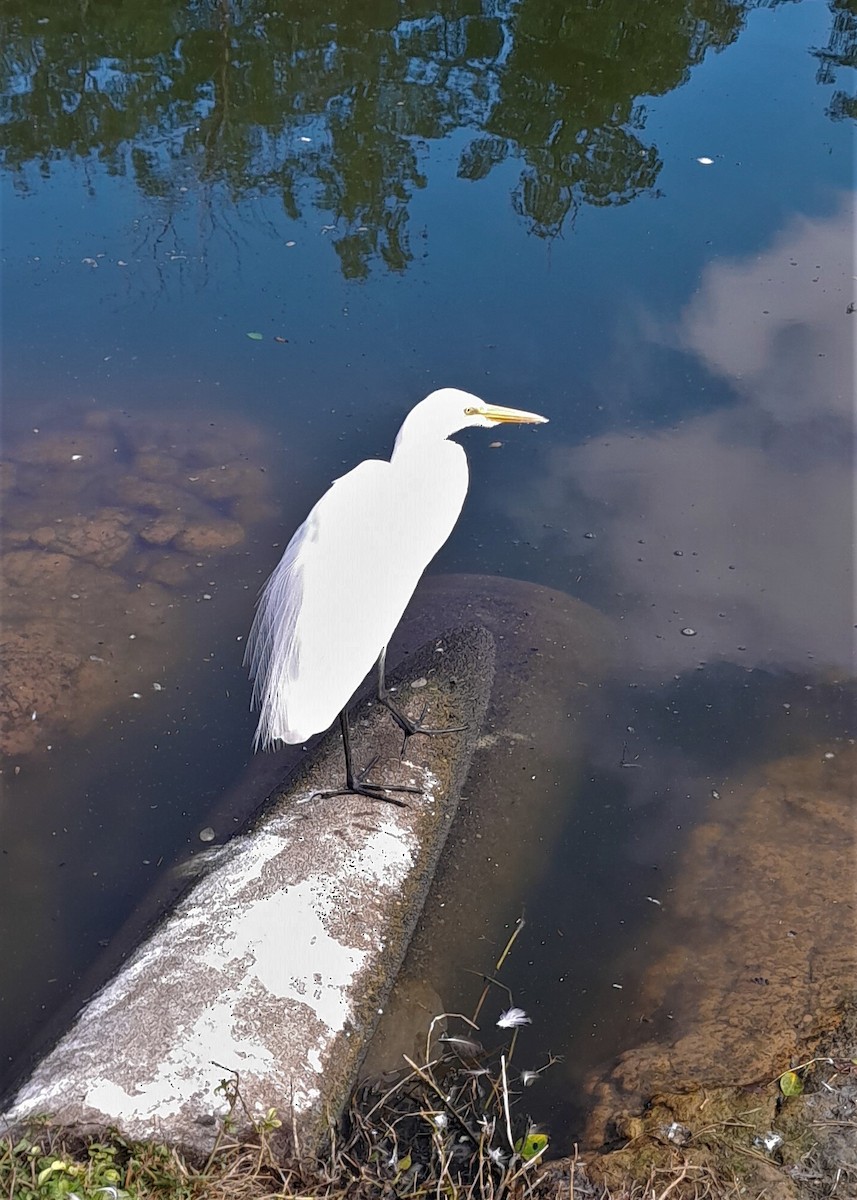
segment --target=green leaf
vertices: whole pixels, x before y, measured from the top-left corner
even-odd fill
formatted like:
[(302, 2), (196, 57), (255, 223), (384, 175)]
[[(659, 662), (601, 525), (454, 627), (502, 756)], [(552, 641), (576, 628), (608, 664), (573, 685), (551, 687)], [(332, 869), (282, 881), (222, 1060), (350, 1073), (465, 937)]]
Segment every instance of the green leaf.
[(58, 1172), (62, 1173), (66, 1171), (67, 1167), (66, 1163), (61, 1160), (54, 1160), (49, 1166), (40, 1171), (37, 1177), (37, 1185), (40, 1187), (54, 1174)]
[(247, 332), (247, 337), (251, 339), (256, 341), (263, 340), (263, 334), (258, 332)]
[(525, 1161), (529, 1161), (538, 1155), (544, 1152), (548, 1144), (548, 1136), (543, 1133), (532, 1131), (526, 1137), (519, 1139), (515, 1142), (515, 1149)]
[(803, 1080), (798, 1076), (796, 1072), (790, 1070), (782, 1074), (779, 1079), (779, 1085), (783, 1095), (787, 1097), (799, 1095), (803, 1092), (804, 1088)]

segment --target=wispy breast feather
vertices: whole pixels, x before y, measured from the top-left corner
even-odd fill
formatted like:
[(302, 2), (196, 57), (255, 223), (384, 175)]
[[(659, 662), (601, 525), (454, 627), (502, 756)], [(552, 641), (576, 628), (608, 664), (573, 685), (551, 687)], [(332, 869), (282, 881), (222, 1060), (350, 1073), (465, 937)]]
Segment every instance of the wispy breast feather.
[(263, 588), (260, 594), (244, 657), (244, 664), (249, 670), (253, 682), (251, 706), (260, 710), (260, 719), (254, 739), (254, 748), (267, 748), (274, 740), (288, 740), (289, 730), (287, 704), (290, 684), (297, 678), (299, 649), (297, 635), (297, 623), (304, 597), (303, 558), (307, 542), (313, 536), (309, 527), (312, 519), (312, 513), (292, 538), (280, 562)]

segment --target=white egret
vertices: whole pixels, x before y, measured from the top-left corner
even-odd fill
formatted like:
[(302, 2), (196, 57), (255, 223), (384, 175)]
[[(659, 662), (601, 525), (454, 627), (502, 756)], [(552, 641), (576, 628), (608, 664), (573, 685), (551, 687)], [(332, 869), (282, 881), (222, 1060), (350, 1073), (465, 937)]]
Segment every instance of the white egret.
[(410, 720), (392, 701), (385, 682), (385, 650), (428, 563), (448, 538), (460, 514), (469, 484), (466, 454), (449, 436), (469, 426), (491, 427), (501, 423), (543, 423), (547, 419), (534, 413), (491, 405), (466, 392), (447, 387), (434, 392), (412, 409), (399, 430), (390, 461), (367, 459), (332, 484), (298, 528), (260, 596), (245, 655), (254, 682), (252, 704), (261, 711), (254, 746), (263, 749), (276, 742), (299, 743), (328, 728), (339, 714), (345, 751), (347, 791), (400, 803), (384, 792), (420, 790), (368, 782), (353, 770), (346, 713), (347, 704), (375, 662), (378, 668), (378, 700), (386, 706), (406, 735), (437, 732)]

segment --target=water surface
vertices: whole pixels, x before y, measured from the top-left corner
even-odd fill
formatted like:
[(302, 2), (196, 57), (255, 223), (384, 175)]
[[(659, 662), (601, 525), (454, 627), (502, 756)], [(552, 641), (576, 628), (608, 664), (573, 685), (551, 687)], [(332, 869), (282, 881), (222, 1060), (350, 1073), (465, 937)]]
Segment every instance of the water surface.
[[(28, 554), (4, 580), (6, 623), (34, 681), (31, 718), (15, 693), (4, 762), (0, 1056), (6, 1085), (17, 1076), (58, 1013), (72, 1011), (143, 895), (169, 894), (172, 864), (194, 852), (215, 811), (221, 838), (262, 795), (267, 776), (246, 778), (253, 726), (240, 658), (256, 589), (311, 503), (335, 476), (368, 455), (387, 455), (402, 414), (432, 388), (450, 384), (551, 417), (547, 427), (465, 438), (474, 480), (463, 517), (433, 569), (505, 575), (571, 592), (614, 621), (624, 652), (586, 722), (583, 754), (557, 788), (541, 878), (526, 895), (501, 895), (465, 966), (486, 970), (524, 903), (529, 921), (506, 980), (535, 1018), (532, 1050), (564, 1054), (566, 1065), (529, 1105), (565, 1142), (577, 1132), (565, 1097), (587, 1070), (639, 1036), (633, 981), (651, 942), (651, 873), (665, 874), (716, 783), (763, 761), (854, 734), (851, 701), (853, 299), (851, 140), (854, 24), (844, 3), (660, 2), (629, 18), (626, 5), (557, 2), (335, 5), (303, 12), (253, 0), (67, 8), (11, 1), (3, 18), (3, 457), (15, 465), (5, 498), (6, 553)], [(175, 486), (201, 504), (168, 542), (146, 541), (161, 512), (140, 485)], [(44, 575), (39, 555), (70, 556), (54, 526), (78, 520), (71, 579)], [(237, 480), (232, 492), (199, 478), (224, 468)]]

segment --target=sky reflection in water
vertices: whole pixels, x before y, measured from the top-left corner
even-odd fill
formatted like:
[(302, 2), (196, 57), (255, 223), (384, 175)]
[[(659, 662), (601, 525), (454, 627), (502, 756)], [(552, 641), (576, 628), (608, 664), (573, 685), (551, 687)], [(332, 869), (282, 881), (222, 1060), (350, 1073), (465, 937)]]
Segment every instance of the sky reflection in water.
[[(551, 426), (504, 437), (501, 450), (467, 438), (474, 485), (463, 518), (436, 568), (510, 575), (571, 592), (608, 614), (624, 639), (624, 658), (607, 690), (608, 725), (592, 718), (584, 752), (557, 807), (543, 882), (474, 931), (494, 948), (526, 899), (532, 937), (511, 976), (517, 999), (539, 1009), (543, 1044), (573, 1060), (556, 1092), (637, 1035), (632, 986), (602, 997), (643, 922), (637, 898), (654, 861), (665, 862), (703, 810), (711, 755), (723, 773), (847, 731), (851, 713), (833, 681), (851, 676), (852, 227), (847, 56), (853, 31), (840, 4), (752, 5), (662, 3), (635, 26), (611, 6), (487, 5), (471, 14), (337, 10), (287, 20), (268, 5), (185, 6), (166, 1), (80, 17), (30, 5), (7, 5), (5, 79), (3, 391), (6, 446), (18, 459), (33, 429), (75, 431), (94, 415), (125, 413), (129, 421), (240, 421), (261, 432), (274, 512), (256, 512), (210, 603), (177, 583), (168, 693), (96, 714), (85, 733), (57, 721), (4, 767), (7, 868), (0, 877), (8, 979), (0, 991), (3, 1064), (14, 1074), (22, 1047), (40, 1031), (148, 888), (169, 892), (168, 865), (191, 850), (219, 797), (224, 835), (265, 790), (261, 781), (242, 785), (252, 728), (239, 656), (255, 590), (290, 532), (331, 478), (367, 455), (387, 454), (402, 413), (434, 386), (455, 383), (494, 401), (546, 412)], [(93, 516), (96, 497), (64, 492), (56, 473), (38, 483), (38, 505)], [(138, 508), (123, 570), (137, 570), (144, 516)], [(35, 494), (13, 484), (4, 519), (26, 511)], [(41, 584), (16, 600), (51, 622)], [(648, 771), (616, 773), (622, 740)], [(617, 877), (635, 899), (596, 906)], [(682, 712), (681, 731), (661, 725), (665, 703)], [(790, 726), (782, 714), (799, 689), (803, 715)], [(539, 1116), (560, 1115), (549, 1087)], [(560, 924), (576, 933), (562, 945), (551, 931)], [(745, 722), (710, 716), (725, 704)], [(490, 965), (480, 945), (468, 967)]]

